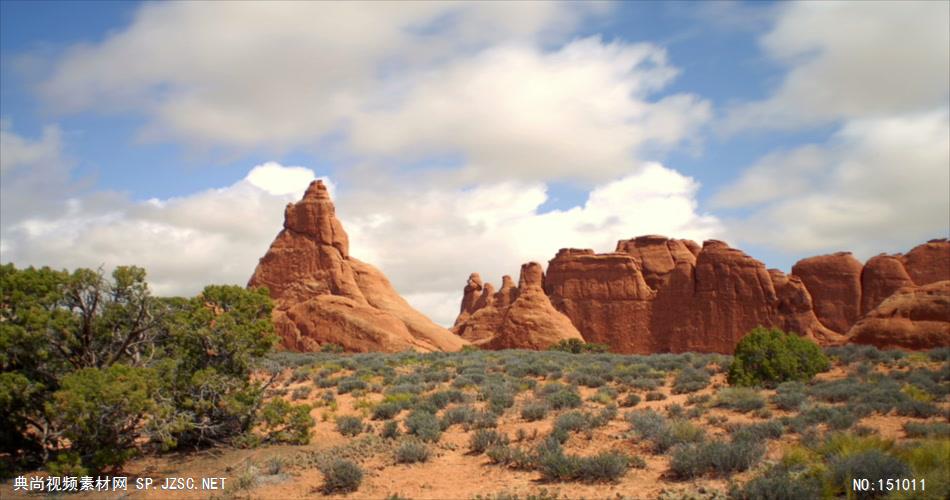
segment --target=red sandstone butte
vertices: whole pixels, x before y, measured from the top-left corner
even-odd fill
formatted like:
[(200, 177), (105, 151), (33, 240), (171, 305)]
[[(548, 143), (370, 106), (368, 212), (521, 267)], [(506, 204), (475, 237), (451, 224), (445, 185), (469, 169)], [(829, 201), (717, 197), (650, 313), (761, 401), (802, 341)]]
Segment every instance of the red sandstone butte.
[(275, 304), (273, 319), (284, 348), (301, 351), (313, 351), (328, 343), (339, 344), (349, 351), (363, 352), (374, 351), (395, 352), (409, 349), (419, 351), (457, 351), (468, 343), (434, 323), (409, 305), (393, 288), (387, 278), (377, 269), (350, 256), (347, 235), (335, 214), (335, 208), (323, 183), (319, 180), (311, 183), (300, 201), (285, 208), (284, 227), (260, 261), (248, 283), (248, 287), (267, 287)]

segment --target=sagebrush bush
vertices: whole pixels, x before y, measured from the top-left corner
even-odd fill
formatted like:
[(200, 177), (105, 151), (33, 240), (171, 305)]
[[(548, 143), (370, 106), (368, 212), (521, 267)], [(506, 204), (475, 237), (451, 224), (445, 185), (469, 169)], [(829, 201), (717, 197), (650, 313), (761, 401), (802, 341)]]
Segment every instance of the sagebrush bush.
[(945, 438), (950, 438), (950, 424), (943, 422), (914, 422), (910, 421), (903, 424), (903, 429), (908, 438), (914, 438), (923, 437), (934, 438), (940, 437)]
[(381, 430), (381, 437), (388, 439), (392, 439), (396, 438), (400, 434), (398, 422), (390, 420), (385, 422)]
[(778, 329), (769, 329), (757, 327), (741, 339), (737, 345), (728, 373), (728, 380), (731, 385), (750, 386), (761, 385), (772, 387), (782, 382), (793, 380), (807, 381), (820, 372), (826, 371), (830, 366), (828, 358), (817, 345), (792, 333), (786, 333)]
[(687, 444), (678, 446), (673, 449), (670, 465), (671, 472), (677, 477), (684, 479), (691, 479), (712, 472), (724, 477), (736, 472), (741, 472), (750, 468), (760, 460), (765, 452), (765, 445), (760, 442), (740, 440), (729, 442), (717, 440), (695, 444)]
[(363, 432), (364, 426), (362, 418), (355, 416), (351, 416), (341, 416), (336, 418), (336, 425), (338, 432), (346, 436), (355, 436)]
[(395, 459), (397, 463), (417, 463), (427, 461), (430, 455), (429, 448), (421, 441), (414, 439), (409, 439), (400, 443), (395, 452)]
[(337, 459), (324, 466), (321, 470), (324, 476), (324, 481), (322, 489), (325, 494), (352, 492), (358, 490), (363, 478), (363, 472), (360, 466), (356, 463), (352, 461), (344, 459)]
[(634, 393), (630, 393), (625, 396), (620, 402), (620, 406), (626, 408), (633, 407), (641, 402), (641, 398), (638, 394)]
[(821, 481), (813, 475), (791, 471), (783, 467), (773, 467), (740, 486), (734, 484), (729, 492), (729, 497), (735, 500), (793, 500), (821, 498)]
[(390, 402), (382, 402), (373, 407), (372, 416), (372, 420), (387, 420), (391, 419), (400, 413), (403, 408), (398, 404)]
[(488, 448), (494, 445), (508, 445), (508, 439), (506, 435), (491, 429), (479, 429), (471, 436), (469, 444), (469, 451), (476, 454), (484, 453)]
[(853, 478), (884, 479), (912, 478), (912, 472), (909, 466), (898, 458), (878, 450), (869, 450), (861, 452), (835, 457), (829, 465), (828, 476), (836, 492), (847, 492), (849, 496), (859, 494), (863, 497), (872, 498), (887, 495), (887, 491), (856, 492), (852, 490)]
[(717, 407), (722, 407), (745, 413), (765, 407), (765, 399), (759, 392), (752, 388), (738, 387), (736, 388), (724, 388), (718, 392), (714, 401), (713, 405)]
[(710, 382), (710, 374), (704, 369), (698, 369), (691, 367), (686, 367), (678, 372), (673, 382), (672, 391), (675, 394), (680, 394), (696, 392), (708, 386)]
[(542, 420), (546, 418), (549, 408), (547, 402), (534, 400), (533, 401), (529, 401), (524, 404), (521, 409), (521, 418), (529, 422)]
[(424, 441), (433, 442), (437, 442), (441, 436), (441, 427), (437, 418), (433, 413), (423, 410), (417, 409), (408, 415), (404, 422), (404, 424), (409, 434), (415, 435)]

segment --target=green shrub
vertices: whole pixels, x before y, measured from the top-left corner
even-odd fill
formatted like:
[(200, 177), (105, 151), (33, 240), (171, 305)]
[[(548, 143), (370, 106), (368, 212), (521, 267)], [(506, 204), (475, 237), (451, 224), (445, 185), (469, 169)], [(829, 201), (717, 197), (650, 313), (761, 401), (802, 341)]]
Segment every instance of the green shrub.
[(395, 459), (397, 463), (417, 463), (427, 461), (430, 455), (428, 447), (421, 441), (413, 439), (402, 441), (395, 451)]
[(736, 348), (728, 374), (728, 380), (731, 385), (750, 386), (759, 385), (774, 386), (782, 382), (793, 380), (808, 381), (816, 374), (826, 370), (831, 366), (829, 360), (817, 345), (794, 334), (788, 334), (778, 329), (769, 329), (757, 327), (741, 339)]
[(401, 405), (391, 402), (382, 402), (373, 407), (372, 418), (374, 420), (387, 420), (391, 419), (400, 413), (403, 409)]
[(423, 410), (413, 410), (405, 420), (404, 425), (406, 426), (408, 433), (414, 435), (427, 442), (437, 442), (441, 436), (441, 428), (438, 419), (433, 413)]
[(348, 377), (338, 381), (337, 386), (337, 390), (338, 394), (346, 394), (354, 391), (366, 389), (368, 386), (366, 382), (360, 379), (353, 377)]
[(305, 444), (310, 443), (310, 432), (316, 423), (310, 413), (310, 405), (293, 405), (282, 399), (278, 398), (270, 401), (261, 408), (260, 415), (261, 427), (266, 436), (267, 441), (280, 443)]
[(336, 418), (336, 426), (338, 431), (345, 436), (356, 436), (363, 432), (364, 428), (364, 425), (361, 417), (355, 416), (341, 416)]
[(946, 438), (950, 438), (950, 424), (943, 422), (914, 422), (910, 421), (903, 424), (903, 429), (907, 437), (914, 438), (924, 437), (931, 438), (939, 437)]
[(320, 348), (320, 352), (325, 353), (329, 353), (338, 354), (344, 352), (344, 348), (338, 344), (332, 343), (325, 343)]
[(657, 391), (651, 391), (646, 394), (646, 401), (658, 401), (667, 399), (667, 397), (664, 393)]
[(704, 369), (697, 369), (690, 367), (686, 367), (678, 372), (673, 382), (672, 391), (675, 394), (681, 394), (695, 392), (705, 388), (710, 384), (710, 374)]
[(388, 439), (392, 439), (397, 438), (400, 433), (398, 424), (399, 423), (393, 420), (385, 422), (381, 430), (381, 437)]
[(346, 493), (356, 491), (359, 487), (363, 478), (363, 472), (360, 466), (356, 463), (352, 461), (344, 459), (337, 459), (322, 468), (321, 471), (324, 475), (323, 492), (327, 494), (338, 493)]
[(912, 478), (912, 472), (909, 466), (898, 458), (878, 450), (869, 450), (834, 458), (829, 465), (828, 477), (836, 492), (847, 492), (849, 496), (856, 495), (872, 498), (887, 495), (887, 491), (862, 492), (858, 493), (852, 490), (852, 479), (857, 478), (866, 478), (875, 481), (879, 479), (889, 479)]
[(703, 443), (680, 445), (673, 449), (670, 465), (670, 469), (674, 476), (683, 479), (691, 479), (712, 472), (724, 477), (736, 472), (740, 472), (749, 469), (761, 459), (765, 452), (765, 446), (760, 442), (742, 440), (727, 442), (717, 440)]
[(634, 393), (630, 393), (625, 396), (620, 402), (620, 406), (626, 408), (633, 407), (641, 402), (641, 398), (638, 394)]
[(54, 421), (63, 431), (64, 437), (70, 441), (70, 450), (74, 456), (82, 457), (82, 465), (95, 473), (109, 467), (120, 466), (137, 452), (135, 440), (140, 436), (140, 421), (156, 410), (154, 373), (149, 370), (121, 365), (114, 365), (106, 369), (86, 368), (70, 373), (62, 379), (60, 388), (53, 396), (53, 400), (49, 405), (49, 414), (56, 416)]
[(734, 484), (729, 493), (730, 498), (737, 500), (793, 500), (821, 498), (821, 482), (814, 477), (801, 473), (796, 473), (781, 467), (774, 467), (750, 480), (740, 487)]
[(754, 389), (742, 387), (736, 388), (725, 388), (719, 391), (713, 404), (714, 406), (727, 408), (744, 413), (759, 409), (765, 407), (765, 398)]
[(566, 339), (568, 340), (563, 340), (553, 345), (548, 348), (549, 351), (561, 351), (575, 354), (584, 353), (598, 353), (609, 352), (609, 346), (603, 344), (587, 343), (578, 339)]
[(543, 401), (532, 401), (525, 403), (521, 410), (521, 418), (529, 422), (542, 420), (546, 418), (549, 409), (548, 404)]
[(508, 439), (506, 435), (491, 429), (479, 429), (471, 436), (469, 444), (469, 452), (477, 454), (482, 454), (490, 447), (497, 444), (506, 445), (508, 444)]
[(460, 424), (466, 424), (472, 422), (475, 417), (475, 411), (471, 406), (465, 405), (460, 405), (447, 409), (444, 413), (440, 421), (440, 428), (443, 430), (448, 429), (451, 425)]

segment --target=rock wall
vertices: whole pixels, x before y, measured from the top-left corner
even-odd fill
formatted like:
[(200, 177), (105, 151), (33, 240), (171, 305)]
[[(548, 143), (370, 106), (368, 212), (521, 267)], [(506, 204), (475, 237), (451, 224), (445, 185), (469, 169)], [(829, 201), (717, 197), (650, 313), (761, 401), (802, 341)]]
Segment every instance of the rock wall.
[[(946, 330), (950, 322), (950, 314), (940, 309), (947, 286), (921, 289), (923, 285), (950, 280), (950, 241), (933, 240), (902, 255), (879, 255), (863, 265), (847, 251), (804, 259), (794, 265), (792, 274), (766, 269), (763, 263), (715, 239), (702, 244), (652, 235), (617, 242), (616, 252), (600, 254), (588, 249), (561, 249), (549, 263), (542, 287), (552, 306), (566, 317), (586, 341), (607, 344), (614, 352), (641, 353), (698, 351), (731, 353), (741, 337), (756, 326), (778, 327), (804, 336), (825, 346), (849, 341), (915, 349), (950, 345)], [(502, 347), (496, 342), (506, 309), (488, 302), (473, 314), (467, 311), (473, 303), (470, 277), (455, 330), (468, 339), (487, 347)], [(509, 336), (504, 345), (531, 346), (531, 342), (518, 343)], [(886, 314), (897, 315), (890, 324), (883, 320)], [(889, 327), (893, 326), (893, 339), (885, 341)]]

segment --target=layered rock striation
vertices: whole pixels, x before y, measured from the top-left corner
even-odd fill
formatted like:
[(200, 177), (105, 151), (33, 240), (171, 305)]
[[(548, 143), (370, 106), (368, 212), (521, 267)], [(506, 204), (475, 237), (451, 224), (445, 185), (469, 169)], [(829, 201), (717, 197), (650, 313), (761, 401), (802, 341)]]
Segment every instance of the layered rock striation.
[[(850, 341), (915, 349), (950, 345), (947, 329), (950, 315), (939, 307), (946, 298), (946, 287), (920, 288), (950, 278), (950, 242), (935, 239), (902, 255), (879, 255), (863, 265), (847, 252), (807, 258), (796, 263), (791, 274), (768, 268), (761, 262), (715, 239), (702, 244), (652, 235), (618, 242), (615, 252), (598, 254), (588, 249), (561, 249), (549, 263), (542, 287), (553, 308), (567, 317), (585, 341), (608, 344), (614, 352), (641, 353), (698, 351), (731, 353), (741, 337), (756, 326), (776, 327), (796, 332), (826, 346)], [(471, 313), (469, 304), (476, 304), (471, 277), (454, 331), (486, 347), (499, 347), (493, 341), (499, 334), (504, 309), (490, 305)], [(887, 314), (895, 314), (893, 336), (886, 342), (880, 340), (888, 336)], [(532, 342), (519, 343), (508, 335), (504, 345), (531, 348)]]
[(301, 200), (286, 206), (283, 228), (260, 261), (248, 283), (248, 287), (267, 287), (276, 305), (272, 316), (284, 348), (301, 351), (318, 351), (321, 345), (333, 343), (355, 352), (377, 351), (394, 352), (406, 350), (429, 351), (453, 351), (461, 349), (467, 342), (434, 323), (409, 305), (394, 289), (386, 277), (376, 268), (349, 255), (348, 237), (335, 213), (335, 208), (323, 183), (315, 180), (309, 186)]

